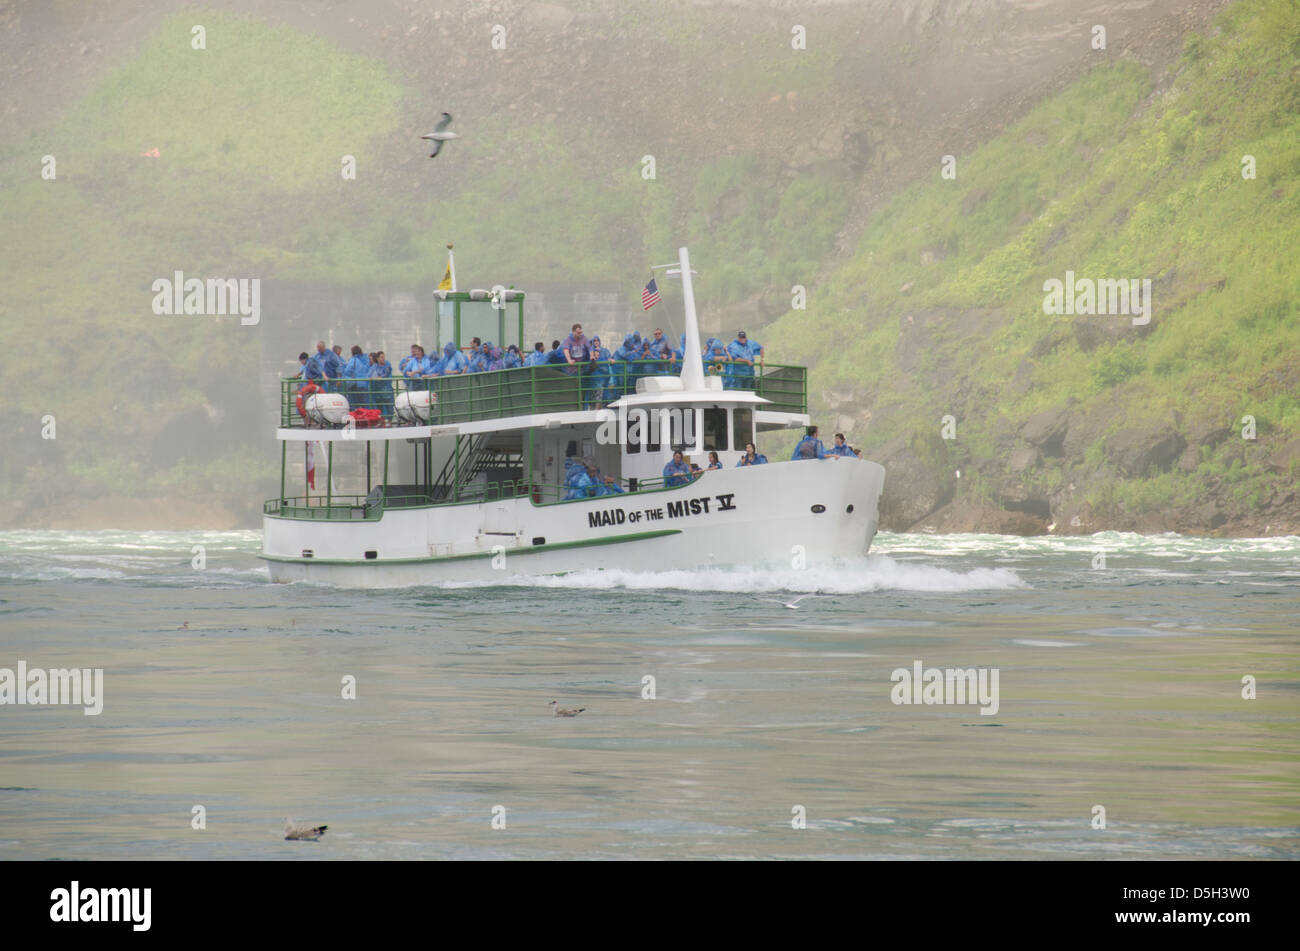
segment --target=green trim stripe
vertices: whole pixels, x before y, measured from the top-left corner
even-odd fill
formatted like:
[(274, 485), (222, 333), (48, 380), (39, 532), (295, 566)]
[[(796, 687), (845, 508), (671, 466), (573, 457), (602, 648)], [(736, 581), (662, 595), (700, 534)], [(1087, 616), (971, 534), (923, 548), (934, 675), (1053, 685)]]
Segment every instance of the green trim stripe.
[[(259, 552), (258, 557), (264, 560), (288, 563), (310, 564), (371, 566), (441, 562), (493, 557), (494, 553), (490, 550), (485, 552), (479, 552), (457, 555), (391, 559), (323, 559), (273, 555)], [(506, 555), (529, 554), (606, 545), (645, 540), (679, 534), (682, 530), (672, 529), (635, 533), (585, 540), (506, 549)]]

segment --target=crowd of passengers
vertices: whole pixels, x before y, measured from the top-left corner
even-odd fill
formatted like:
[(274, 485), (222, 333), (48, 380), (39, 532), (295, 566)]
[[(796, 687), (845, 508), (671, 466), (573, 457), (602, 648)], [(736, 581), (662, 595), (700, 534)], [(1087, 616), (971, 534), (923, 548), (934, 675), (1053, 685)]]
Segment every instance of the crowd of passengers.
[[(581, 460), (572, 455), (565, 459), (564, 500), (621, 494), (625, 491), (614, 477), (601, 474), (593, 458), (589, 456)], [(792, 453), (791, 460), (835, 459), (845, 457), (862, 458), (861, 450), (850, 447), (843, 433), (836, 433), (833, 446), (827, 449), (821, 441), (818, 427), (810, 426)], [(701, 476), (706, 471), (724, 468), (716, 451), (707, 451), (709, 465), (702, 467), (693, 462), (687, 464), (683, 451), (679, 449), (673, 452), (672, 459), (663, 467), (663, 486), (668, 487), (682, 486)], [(768, 462), (766, 456), (758, 453), (754, 443), (747, 442), (745, 452), (735, 467), (760, 465)]]
[[(679, 347), (673, 348), (659, 327), (645, 339), (638, 332), (625, 336), (622, 346), (611, 353), (596, 336), (585, 338), (581, 324), (574, 324), (564, 341), (554, 340), (549, 352), (540, 340), (525, 358), (513, 344), (503, 349), (473, 337), (468, 355), (450, 341), (443, 346), (441, 357), (428, 356), (420, 344), (411, 344), (411, 351), (397, 366), (396, 375), (413, 385), (415, 381), (445, 376), (551, 364), (572, 373), (587, 367), (587, 408), (601, 408), (607, 402), (635, 389), (635, 380), (641, 376), (680, 372), (684, 358), (685, 334), (679, 335)], [(393, 411), (393, 384), (378, 382), (393, 379), (395, 372), (383, 351), (366, 354), (359, 345), (351, 347), (351, 358), (345, 362), (339, 344), (331, 349), (318, 340), (315, 354), (300, 353), (300, 380), (349, 395), (349, 405), (376, 408), (388, 417)], [(761, 374), (765, 359), (764, 348), (741, 330), (729, 346), (711, 336), (701, 353), (706, 374), (723, 376), (724, 388), (749, 388), (756, 364)], [(566, 458), (565, 500), (624, 493), (616, 478), (601, 474), (591, 456), (581, 460), (573, 456)], [(816, 426), (809, 426), (790, 460), (862, 457), (861, 450), (850, 447), (842, 433), (836, 433), (833, 447), (824, 447)], [(708, 451), (708, 467), (686, 462), (682, 450), (676, 450), (662, 471), (666, 488), (684, 485), (709, 470), (723, 468), (716, 451)], [(750, 441), (736, 467), (766, 464), (768, 460)]]
[[(685, 334), (681, 335), (675, 348), (658, 327), (644, 339), (638, 331), (625, 336), (622, 345), (611, 352), (597, 336), (585, 337), (581, 324), (574, 324), (565, 340), (553, 340), (549, 351), (540, 340), (525, 357), (515, 345), (502, 348), (474, 337), (466, 353), (449, 341), (438, 355), (427, 354), (420, 344), (411, 344), (410, 352), (394, 368), (383, 351), (365, 353), (359, 345), (352, 346), (350, 359), (345, 359), (340, 344), (328, 349), (323, 341), (317, 341), (315, 354), (300, 353), (298, 378), (309, 384), (348, 395), (350, 405), (379, 409), (386, 416), (391, 414), (393, 398), (392, 384), (379, 382), (397, 377), (406, 381), (409, 388), (418, 386), (418, 381), (447, 376), (544, 365), (557, 367), (574, 374), (585, 368), (585, 403), (596, 410), (625, 393), (634, 391), (638, 377), (680, 372), (684, 358)], [(752, 389), (756, 365), (761, 374), (765, 364), (765, 349), (741, 330), (730, 344), (710, 336), (701, 352), (705, 374), (722, 377), (725, 389)]]

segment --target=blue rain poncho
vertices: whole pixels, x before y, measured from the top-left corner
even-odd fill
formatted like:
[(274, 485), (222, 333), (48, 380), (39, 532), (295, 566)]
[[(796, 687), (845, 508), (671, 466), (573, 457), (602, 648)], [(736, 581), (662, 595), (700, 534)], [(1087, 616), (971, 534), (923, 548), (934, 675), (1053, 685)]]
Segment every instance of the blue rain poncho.
[(754, 460), (749, 460), (748, 455), (743, 455), (737, 464), (737, 467), (749, 466), (753, 465), (766, 464), (768, 461), (765, 455), (760, 453), (755, 456)]
[(686, 485), (690, 480), (691, 473), (689, 467), (684, 461), (680, 462), (671, 459), (663, 468), (663, 474), (665, 481), (665, 486), (672, 487)]
[(564, 501), (588, 497), (589, 491), (595, 484), (586, 471), (585, 466), (573, 457), (567, 457), (565, 462)]
[[(339, 356), (332, 351), (327, 349), (323, 352), (317, 352), (310, 359), (320, 368), (322, 375), (330, 381), (336, 380), (342, 375), (343, 363)], [(324, 389), (330, 392), (336, 392), (341, 389), (336, 383), (328, 382), (324, 384)]]
[(471, 373), (483, 372), (487, 370), (490, 362), (490, 352), (492, 345), (490, 341), (484, 343), (480, 348), (471, 351), (468, 361), (468, 372)]
[(586, 363), (584, 386), (586, 408), (592, 408), (593, 404), (610, 402), (614, 397), (614, 368), (611, 363), (612, 357), (609, 350), (601, 346), (599, 338), (595, 337), (591, 340), (589, 348), (590, 359)]
[(614, 353), (612, 357), (622, 365), (614, 368), (612, 379), (613, 385), (619, 393), (631, 392), (634, 388), (633, 361), (639, 358), (640, 347), (635, 343), (633, 334), (629, 334), (624, 337), (623, 344)]
[(547, 362), (547, 352), (534, 350), (524, 358), (523, 365), (527, 367), (542, 365)]
[(359, 354), (351, 357), (345, 365), (342, 372), (343, 377), (351, 382), (346, 383), (346, 392), (350, 403), (354, 408), (358, 406), (368, 406), (369, 386), (367, 379), (369, 375), (370, 362), (369, 357), (364, 354)]
[(468, 361), (464, 353), (457, 349), (454, 342), (447, 342), (443, 348), (443, 355), (435, 364), (431, 372), (437, 375), (446, 375), (466, 372), (468, 365)]
[(594, 494), (597, 496), (607, 496), (621, 494), (625, 493), (623, 489), (616, 481), (611, 482), (607, 482), (601, 479), (599, 485)]
[[(727, 348), (728, 355), (735, 360), (749, 360), (756, 365), (763, 349), (756, 341), (750, 340), (743, 342), (736, 338)], [(755, 374), (755, 366), (746, 363), (734, 362), (728, 365), (728, 375), (731, 379), (730, 388), (752, 389), (752, 379)]]
[(523, 365), (523, 361), (519, 354), (517, 349), (512, 346), (505, 351), (502, 359), (504, 369), (512, 369), (517, 368)]
[(794, 449), (791, 460), (810, 459), (826, 459), (826, 453), (822, 441), (814, 436), (809, 435), (804, 437)]
[(393, 411), (394, 397), (391, 379), (393, 371), (392, 365), (386, 362), (382, 364), (376, 363), (370, 365), (368, 370), (370, 397), (370, 403), (386, 417), (391, 416)]
[(706, 342), (703, 357), (703, 364), (706, 375), (725, 375), (728, 366), (726, 349), (719, 339), (711, 337)]

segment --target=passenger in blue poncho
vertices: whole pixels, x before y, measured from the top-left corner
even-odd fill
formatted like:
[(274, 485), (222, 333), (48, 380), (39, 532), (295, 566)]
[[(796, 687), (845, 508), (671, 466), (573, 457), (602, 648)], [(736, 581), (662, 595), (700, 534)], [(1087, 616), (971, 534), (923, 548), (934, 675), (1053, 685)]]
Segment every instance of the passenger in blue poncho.
[(822, 442), (818, 437), (819, 431), (817, 426), (808, 426), (806, 435), (795, 448), (791, 460), (838, 458), (833, 455), (827, 456)]
[(535, 343), (533, 351), (524, 359), (523, 364), (526, 367), (541, 365), (547, 363), (547, 355), (544, 343), (540, 341)]
[(428, 379), (440, 375), (439, 370), (439, 366), (441, 362), (441, 358), (436, 350), (423, 355), (420, 367), (420, 376), (424, 379)]
[(564, 485), (565, 489), (564, 500), (572, 500), (586, 497), (590, 494), (589, 490), (595, 486), (595, 480), (588, 475), (586, 466), (575, 457), (571, 456), (565, 458), (566, 471)]
[(521, 367), (523, 363), (518, 346), (512, 344), (507, 347), (503, 357), (503, 369), (511, 369)]
[(666, 487), (672, 487), (685, 485), (690, 481), (691, 473), (689, 468), (685, 462), (682, 450), (676, 450), (673, 454), (672, 460), (665, 465), (663, 469), (664, 483)]
[(323, 377), (319, 366), (314, 360), (310, 359), (308, 353), (304, 351), (300, 353), (299, 357), (300, 369), (297, 376), (304, 381), (304, 385), (309, 382), (317, 381), (321, 381)]
[(351, 349), (351, 357), (342, 369), (342, 377), (347, 380), (346, 389), (350, 404), (354, 407), (367, 405), (367, 400), (369, 387), (366, 381), (369, 375), (370, 361), (359, 345), (354, 345)]
[(618, 393), (623, 394), (631, 392), (633, 384), (632, 367), (631, 362), (636, 360), (641, 349), (633, 343), (633, 334), (626, 334), (621, 345), (614, 353), (613, 357), (620, 365), (614, 368), (613, 375), (613, 383)]
[(746, 451), (737, 464), (738, 467), (766, 464), (768, 461), (765, 455), (757, 453), (756, 446), (752, 443), (746, 443)]
[(721, 340), (711, 337), (706, 342), (703, 357), (704, 368), (706, 375), (725, 376), (729, 365), (727, 351)]
[(843, 433), (836, 433), (834, 446), (827, 450), (827, 454), (839, 457), (854, 457), (854, 451), (847, 443)]
[(454, 342), (448, 341), (443, 348), (443, 355), (435, 364), (432, 371), (433, 375), (444, 376), (465, 373), (468, 369), (468, 361), (464, 353), (457, 349)]
[(728, 366), (728, 374), (729, 380), (726, 387), (736, 389), (754, 389), (755, 363), (761, 366), (765, 360), (763, 347), (755, 341), (748, 340), (745, 330), (741, 330), (727, 349), (731, 362)]
[(412, 344), (409, 355), (403, 357), (397, 368), (399, 375), (405, 378), (412, 379), (422, 376), (425, 356), (423, 348), (418, 344)]
[(375, 362), (371, 364), (368, 370), (370, 397), (373, 407), (379, 410), (384, 418), (388, 418), (392, 416), (394, 405), (394, 396), (391, 380), (393, 369), (387, 362), (383, 350), (375, 353)]
[(318, 341), (316, 347), (316, 354), (311, 358), (318, 366), (324, 379), (327, 381), (324, 387), (327, 391), (333, 392), (337, 390), (337, 384), (328, 381), (336, 381), (341, 375), (343, 367), (343, 361), (331, 350), (326, 348), (324, 341)]
[(647, 357), (665, 361), (648, 364), (647, 373), (660, 374), (668, 372), (670, 365), (667, 361), (673, 356), (673, 350), (670, 343), (664, 335), (661, 328), (656, 328), (653, 333), (653, 337), (646, 342)]
[(584, 383), (586, 409), (601, 409), (605, 404), (613, 399), (613, 356), (608, 349), (603, 347), (599, 337), (592, 337), (589, 342), (589, 359), (586, 369), (586, 377)]
[(682, 333), (679, 338), (679, 347), (673, 351), (674, 360), (672, 370), (673, 374), (680, 374), (684, 363), (686, 335)]
[(607, 475), (600, 479), (600, 484), (595, 493), (598, 496), (606, 496), (619, 494), (623, 494), (624, 490), (612, 476)]
[(493, 344), (489, 341), (484, 344), (473, 347), (469, 356), (467, 372), (472, 373), (483, 372), (487, 370), (491, 359), (490, 354)]
[(551, 349), (546, 355), (546, 365), (564, 365), (566, 362), (561, 345), (559, 340), (553, 340)]
[(398, 368), (401, 376), (409, 380), (419, 379), (424, 375), (425, 355), (423, 347), (418, 344), (412, 344), (410, 355), (402, 359)]

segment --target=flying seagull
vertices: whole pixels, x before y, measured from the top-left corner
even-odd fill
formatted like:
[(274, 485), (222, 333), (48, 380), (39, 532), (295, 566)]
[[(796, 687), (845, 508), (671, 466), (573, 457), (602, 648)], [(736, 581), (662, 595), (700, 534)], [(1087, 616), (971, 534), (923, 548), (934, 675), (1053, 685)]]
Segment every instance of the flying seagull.
[(806, 598), (814, 596), (816, 594), (805, 594), (788, 602), (775, 599), (763, 599), (775, 603), (781, 604), (785, 607), (792, 610), (797, 609), (798, 602)]
[(315, 827), (309, 826), (295, 826), (291, 817), (285, 817), (285, 840), (300, 840), (317, 841), (328, 827), (324, 825)]
[(580, 713), (585, 711), (586, 708), (569, 709), (558, 707), (558, 701), (553, 700), (549, 703), (553, 711), (553, 715), (559, 717), (575, 717)]
[(443, 112), (433, 132), (422, 135), (422, 139), (433, 140), (433, 150), (430, 154), (430, 158), (437, 157), (444, 142), (460, 137), (454, 132), (445, 131), (453, 119), (450, 113)]

